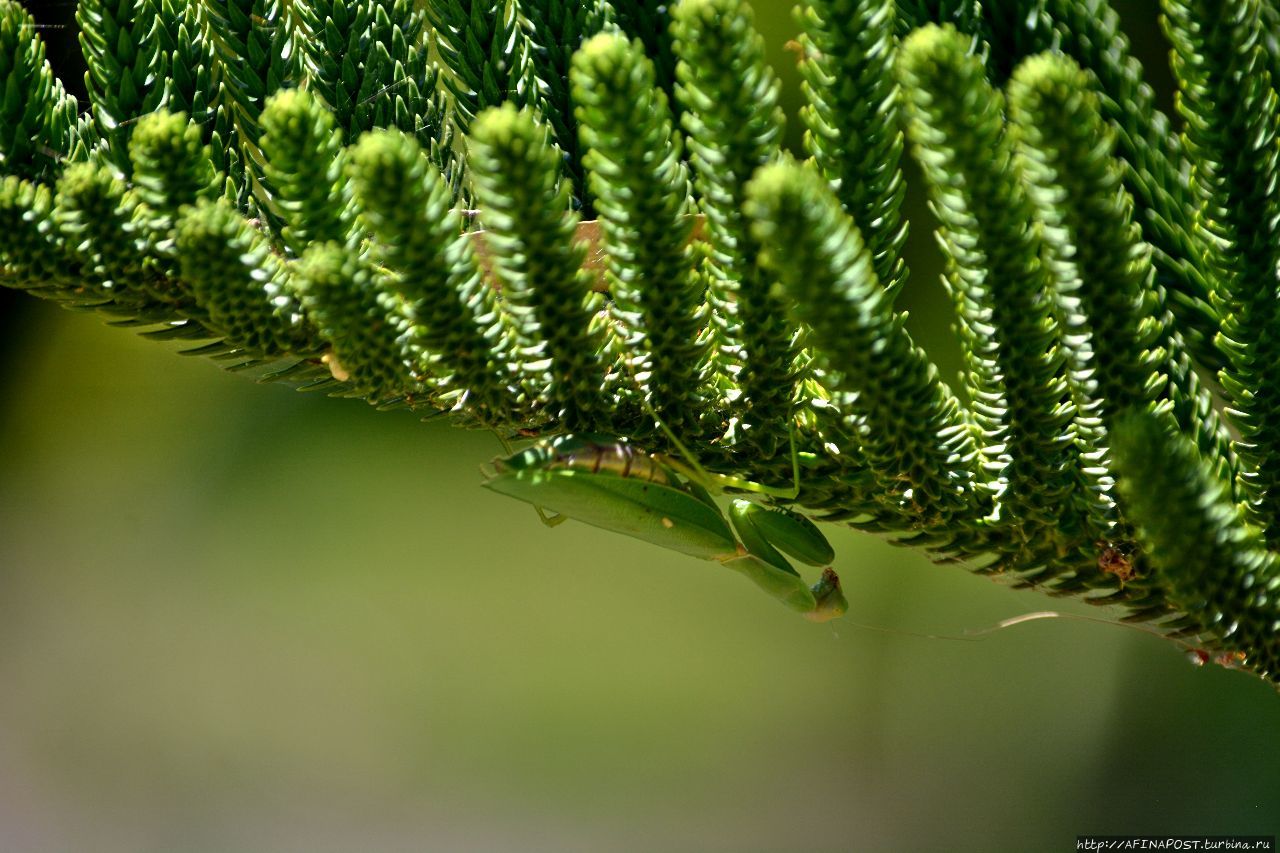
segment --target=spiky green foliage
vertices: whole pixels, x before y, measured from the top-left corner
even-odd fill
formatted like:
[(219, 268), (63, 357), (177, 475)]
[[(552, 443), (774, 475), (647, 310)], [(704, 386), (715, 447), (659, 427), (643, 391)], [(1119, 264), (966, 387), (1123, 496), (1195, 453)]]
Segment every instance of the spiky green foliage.
[(160, 14), (160, 26), (154, 34), (159, 49), (166, 58), (169, 71), (166, 106), (171, 112), (186, 112), (195, 124), (207, 131), (216, 90), (210, 79), (213, 63), (213, 41), (203, 37), (204, 19), (203, 4), (184, 2), (180, 0), (159, 0)]
[[(809, 161), (783, 150), (777, 78), (740, 0), (653, 2), (283, 0), (83, 0), (92, 102), (80, 117), (46, 64), (39, 34), (20, 4), (0, 0), (0, 283), (135, 327), (150, 337), (186, 340), (226, 368), (492, 429), (506, 440), (576, 431), (601, 432), (709, 469), (828, 521), (879, 532), (1004, 581), (1102, 605), (1278, 683), (1275, 542), (1280, 536), (1277, 310), (1276, 46), (1273, 3), (1169, 0), (1165, 8), (1179, 86), (1180, 137), (1170, 129), (1105, 0), (908, 2), (809, 0), (800, 14)], [(913, 339), (893, 296), (911, 287), (904, 250), (901, 118), (933, 201), (965, 370), (953, 389)], [(1241, 439), (1224, 431), (1209, 376), (1219, 375)], [(792, 444), (800, 477), (792, 493)]]
[(713, 297), (719, 304), (721, 350), (740, 364), (734, 377), (745, 401), (743, 438), (768, 458), (785, 445), (798, 374), (792, 329), (785, 320), (786, 308), (771, 295), (769, 278), (756, 263), (759, 250), (742, 209), (746, 184), (756, 169), (777, 159), (785, 117), (778, 103), (779, 80), (765, 61), (763, 39), (754, 28), (750, 7), (740, 0), (685, 0), (674, 11), (673, 29), (679, 61), (677, 66), (678, 96), (686, 108), (684, 117), (698, 192), (707, 217)]
[(189, 206), (215, 195), (215, 176), (209, 160), (209, 149), (201, 141), (200, 128), (190, 123), (184, 113), (171, 114), (162, 108), (139, 119), (130, 140), (129, 156), (132, 172), (131, 205), (143, 286), (153, 298), (167, 304), (170, 311), (191, 306), (194, 297), (181, 269), (182, 260), (175, 239), (175, 227)]
[(217, 87), (215, 134), (219, 142), (214, 147), (216, 165), (232, 178), (231, 188), (241, 206), (259, 211), (266, 216), (274, 215), (273, 194), (263, 175), (261, 114), (268, 96), (297, 74), (296, 49), (290, 23), (281, 0), (230, 0), (226, 3), (205, 5), (205, 32), (213, 47), (210, 63), (212, 81)]
[(931, 22), (951, 25), (961, 32), (982, 37), (989, 34), (983, 4), (978, 0), (903, 0), (898, 3), (898, 33), (903, 36), (908, 32)]
[(1221, 355), (1212, 343), (1217, 331), (1217, 316), (1209, 304), (1210, 286), (1203, 271), (1203, 243), (1191, 226), (1195, 206), (1188, 178), (1189, 170), (1179, 138), (1167, 116), (1156, 107), (1155, 93), (1145, 80), (1142, 68), (1129, 49), (1129, 40), (1120, 29), (1119, 17), (1106, 0), (1047, 0), (1047, 8), (1063, 50), (1073, 56), (1089, 73), (1100, 90), (1102, 114), (1117, 130), (1117, 150), (1123, 157), (1126, 187), (1139, 203), (1134, 217), (1142, 228), (1143, 239), (1151, 245), (1159, 282), (1169, 291), (1169, 305), (1195, 358), (1207, 367), (1221, 366)]
[(1280, 253), (1280, 117), (1264, 50), (1258, 42), (1261, 30), (1257, 3), (1172, 2), (1165, 5), (1167, 28), (1175, 49), (1173, 67), (1179, 81), (1179, 108), (1186, 121), (1186, 146), (1201, 166), (1193, 174), (1200, 201), (1195, 225), (1207, 235), (1207, 260), (1215, 281), (1214, 299), (1223, 318), (1219, 340), (1227, 362), (1221, 377), (1233, 418), (1242, 435), (1240, 483), (1252, 520), (1264, 528), (1270, 545), (1280, 544), (1280, 401), (1275, 391), (1280, 385), (1280, 301), (1275, 279)]
[(906, 190), (900, 165), (904, 144), (899, 126), (899, 94), (892, 68), (896, 39), (893, 31), (896, 5), (890, 0), (817, 0), (802, 8), (808, 37), (801, 64), (808, 104), (801, 113), (808, 128), (805, 141), (817, 164), (836, 189), (840, 201), (866, 239), (880, 281), (894, 293), (902, 287), (908, 275), (901, 253), (907, 235), (900, 208)]
[(77, 261), (81, 273), (101, 295), (126, 306), (143, 300), (142, 267), (136, 248), (133, 215), (135, 201), (126, 194), (126, 185), (102, 164), (80, 163), (67, 167), (58, 180), (56, 202), (52, 214), (66, 249)]
[(602, 393), (604, 374), (598, 336), (591, 333), (589, 300), (593, 298), (589, 276), (582, 271), (583, 248), (572, 240), (579, 217), (568, 209), (569, 188), (560, 171), (560, 155), (551, 142), (546, 128), (538, 125), (531, 113), (508, 105), (483, 112), (472, 126), (471, 150), (476, 193), (495, 254), (493, 261), (505, 301), (513, 310), (520, 358), (526, 363), (525, 386), (550, 416), (570, 431), (600, 429), (609, 406)]
[(209, 190), (214, 180), (205, 146), (201, 144), (199, 130), (184, 114), (158, 111), (141, 118), (130, 141), (130, 157), (133, 169), (133, 182), (139, 201), (145, 205), (157, 231), (166, 231), (171, 228), (180, 209), (185, 205), (194, 203)]
[(205, 325), (225, 337), (227, 343), (269, 356), (279, 356), (306, 346), (306, 338), (300, 326), (301, 311), (289, 288), (286, 269), (262, 236), (224, 202), (206, 202), (197, 207), (190, 208), (177, 229), (176, 242), (179, 256), (182, 260), (181, 273), (201, 308)]
[(41, 177), (56, 167), (58, 159), (69, 153), (75, 121), (75, 100), (68, 95), (45, 59), (45, 47), (39, 39), (33, 37), (35, 23), (27, 12), (13, 0), (0, 0), (0, 167), (5, 173), (26, 177)]
[(1201, 384), (1172, 319), (1158, 307), (1166, 303), (1167, 292), (1157, 283), (1150, 250), (1132, 217), (1133, 199), (1124, 188), (1124, 168), (1114, 156), (1115, 134), (1104, 124), (1100, 102), (1081, 66), (1068, 59), (1048, 54), (1026, 61), (1011, 81), (1011, 106), (1039, 216), (1056, 263), (1058, 293), (1064, 297), (1068, 344), (1076, 370), (1074, 384), (1082, 413), (1101, 420), (1109, 431), (1120, 412), (1159, 399), (1170, 407), (1180, 428), (1195, 438), (1202, 453), (1220, 467), (1220, 473), (1229, 483), (1234, 462), (1230, 439), (1206, 389)]
[(156, 34), (162, 23), (155, 0), (86, 0), (78, 4), (76, 14), (80, 30), (80, 40), (89, 68), (85, 81), (94, 112), (94, 118), (107, 144), (107, 152), (119, 169), (127, 174), (129, 167), (127, 143), (134, 122), (141, 116), (159, 107), (165, 98), (164, 88), (156, 82), (168, 78), (168, 57), (162, 49)]
[[(428, 143), (442, 134), (445, 122), (443, 104), (437, 92), (437, 69), (430, 63), (425, 27), (425, 13), (410, 0), (362, 0), (354, 3), (322, 0), (294, 6), (306, 32), (301, 41), (308, 87), (333, 111), (336, 124), (352, 139), (374, 127), (396, 127)], [(444, 158), (444, 149), (432, 153)]]
[(850, 414), (859, 418), (858, 430), (864, 452), (884, 491), (884, 500), (922, 523), (938, 523), (974, 510), (979, 498), (975, 495), (977, 450), (954, 397), (940, 380), (936, 369), (904, 328), (905, 317), (893, 311), (891, 294), (875, 274), (874, 261), (851, 218), (840, 210), (839, 202), (811, 171), (792, 164), (776, 164), (760, 171), (750, 187), (747, 210), (764, 251), (763, 262), (778, 278), (793, 311), (812, 328), (817, 355), (833, 376), (835, 387), (848, 393)]
[(1239, 506), (1233, 502), (1225, 485), (1203, 461), (1194, 445), (1171, 431), (1170, 425), (1153, 415), (1131, 415), (1117, 432), (1116, 456), (1123, 494), (1140, 529), (1139, 540), (1159, 571), (1172, 601), (1198, 625), (1210, 631), (1228, 651), (1238, 653), (1260, 675), (1274, 678), (1280, 670), (1280, 557), (1268, 549), (1258, 531), (1246, 525)]
[(648, 358), (631, 366), (645, 375), (653, 409), (671, 427), (696, 433), (706, 397), (707, 350), (702, 334), (707, 322), (702, 285), (695, 273), (689, 242), (692, 222), (683, 212), (687, 176), (672, 136), (672, 121), (664, 93), (656, 87), (652, 63), (644, 56), (642, 45), (617, 34), (602, 34), (589, 41), (574, 61), (573, 82), (584, 144), (589, 150), (585, 159), (599, 210), (608, 252), (609, 287), (628, 352), (646, 352)]
[(669, 96), (673, 95), (676, 76), (676, 57), (673, 48), (671, 25), (672, 10), (675, 5), (664, 0), (609, 0), (619, 25), (627, 33), (642, 40), (646, 53), (654, 63), (656, 82)]
[(572, 99), (569, 79), (572, 56), (587, 39), (611, 25), (614, 11), (607, 0), (540, 0), (521, 6), (528, 20), (528, 35), (533, 47), (530, 56), (533, 73), (543, 85), (544, 115), (551, 126), (557, 143), (566, 155), (566, 170), (574, 186), (575, 204), (586, 218), (594, 218), (594, 206), (581, 164), (581, 154), (577, 118)]
[(408, 333), (425, 354), (442, 401), (452, 396), (452, 407), (486, 424), (500, 423), (517, 405), (508, 369), (502, 326), (493, 289), (483, 279), (469, 238), (464, 233), (458, 213), (450, 209), (452, 197), (445, 181), (413, 138), (391, 129), (365, 135), (351, 153), (349, 167), (362, 220), (373, 237), (371, 252), (378, 262), (396, 275), (390, 283), (405, 301), (408, 317)]
[(1075, 64), (1050, 54), (1031, 59), (1018, 69), (1010, 84), (1011, 115), (1024, 159), (1023, 164), (1054, 260), (1065, 328), (1075, 368), (1074, 384), (1082, 391), (1078, 399), (1088, 414), (1109, 421), (1126, 408), (1147, 401), (1164, 390), (1150, 380), (1163, 378), (1152, 350), (1157, 330), (1148, 250), (1139, 240), (1129, 214), (1131, 203), (1121, 186), (1118, 164), (1111, 158), (1112, 137), (1103, 124), (1087, 77)]
[(518, 6), (508, 0), (433, 0), (427, 7), (439, 50), (447, 68), (444, 81), (455, 100), (454, 118), (461, 131), (467, 131), (473, 119), (485, 109), (509, 101), (522, 105), (536, 104), (539, 98), (538, 79), (532, 74), (529, 37), (519, 26)]
[(421, 380), (418, 348), (405, 334), (408, 320), (398, 295), (388, 283), (385, 275), (369, 262), (335, 243), (313, 245), (297, 268), (295, 288), (303, 307), (330, 348), (326, 357), (336, 379), (350, 382), (357, 392), (375, 402), (386, 402), (417, 390)]
[(948, 278), (969, 356), (970, 397), (997, 480), (1002, 515), (1017, 519), (1028, 551), (1039, 556), (1043, 548), (1058, 557), (1079, 547), (1087, 535), (1078, 498), (1080, 460), (1072, 422), (1075, 414), (1066, 383), (1065, 359), (1040, 232), (1035, 226), (1033, 206), (1014, 156), (1012, 141), (1004, 126), (1002, 97), (986, 80), (979, 60), (968, 53), (968, 40), (955, 30), (927, 26), (915, 32), (903, 45), (897, 65), (909, 94), (910, 133), (929, 181), (948, 262)]
[(30, 290), (38, 295), (51, 295), (76, 286), (73, 276), (79, 271), (68, 264), (69, 259), (61, 252), (52, 217), (53, 195), (47, 186), (33, 183), (9, 174), (0, 185), (0, 272), (8, 286)]
[(344, 241), (350, 226), (350, 210), (344, 200), (346, 195), (345, 178), (341, 161), (342, 133), (335, 125), (335, 117), (305, 90), (283, 90), (269, 98), (261, 117), (264, 172), (274, 189), (274, 199), (282, 225), (281, 234), (285, 247), (300, 256), (312, 242)]
[[(1085, 68), (1102, 97), (1102, 113), (1118, 132), (1118, 150), (1124, 154), (1126, 188), (1140, 203), (1135, 217), (1143, 229), (1143, 238), (1151, 244), (1160, 283), (1170, 291), (1170, 308), (1179, 320), (1187, 344), (1202, 364), (1217, 367), (1222, 357), (1213, 344), (1218, 319), (1208, 304), (1210, 284), (1203, 271), (1202, 249), (1190, 226), (1194, 208), (1184, 152), (1167, 116), (1156, 107), (1156, 97), (1130, 47), (1129, 39), (1120, 28), (1120, 18), (1107, 0), (1039, 0), (1030, 4), (991, 0), (980, 8), (974, 2), (935, 3), (899, 2), (900, 15), (908, 18), (914, 28), (930, 21), (953, 24), (957, 29), (979, 40), (977, 51), (982, 53), (996, 82), (1003, 82), (1018, 60), (1038, 51), (1061, 51), (1074, 57)], [(999, 49), (988, 51), (986, 47), (996, 43)]]

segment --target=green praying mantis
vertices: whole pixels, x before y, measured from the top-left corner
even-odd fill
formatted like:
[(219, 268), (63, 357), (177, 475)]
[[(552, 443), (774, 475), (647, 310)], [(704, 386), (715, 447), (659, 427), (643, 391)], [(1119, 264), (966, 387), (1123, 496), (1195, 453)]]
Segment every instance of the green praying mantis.
[[(529, 448), (493, 461), (494, 471), (484, 485), (492, 490), (518, 499), (558, 514), (543, 521), (552, 527), (570, 518), (702, 559), (715, 561), (746, 576), (765, 592), (812, 621), (825, 622), (845, 615), (848, 607), (837, 575), (828, 565), (834, 558), (833, 548), (810, 519), (785, 509), (765, 507), (744, 499), (732, 499), (727, 519), (702, 483), (792, 497), (796, 490), (775, 489), (724, 475), (712, 474), (660, 454), (649, 454), (620, 438), (588, 435), (567, 435), (537, 442)], [(1242, 663), (1237, 653), (1215, 653), (1149, 628), (1081, 614), (1039, 611), (1005, 619), (987, 628), (965, 631), (963, 635), (920, 634), (863, 625), (857, 627), (937, 640), (977, 641), (998, 631), (1046, 619), (1063, 619), (1123, 627), (1171, 640), (1183, 647), (1197, 666), (1211, 661), (1232, 669)], [(808, 587), (781, 552), (811, 565), (824, 567), (820, 580)]]
[[(798, 490), (798, 469), (793, 445), (793, 468), (797, 483), (791, 490), (774, 488), (707, 471), (663, 455), (646, 453), (622, 438), (588, 435), (565, 435), (539, 441), (525, 450), (493, 460), (494, 470), (483, 486), (533, 505), (548, 526), (572, 519), (659, 545), (665, 548), (721, 564), (744, 575), (772, 597), (816, 623), (843, 617), (849, 608), (836, 573), (830, 567), (835, 551), (813, 522), (799, 513), (734, 498), (725, 517), (703, 483), (793, 498)], [(1232, 670), (1245, 663), (1241, 653), (1208, 650), (1151, 628), (1082, 614), (1036, 611), (1005, 619), (985, 628), (964, 631), (963, 635), (917, 633), (855, 623), (855, 627), (927, 639), (974, 642), (1005, 629), (1050, 618), (1110, 625), (1170, 639), (1183, 648), (1195, 666), (1213, 662)], [(782, 554), (824, 569), (819, 580), (809, 587)], [(668, 437), (687, 454), (682, 445), (668, 432)], [(541, 509), (558, 514), (548, 520)]]
[[(553, 525), (568, 518), (641, 539), (690, 556), (717, 562), (747, 577), (769, 595), (812, 621), (823, 622), (842, 616), (848, 608), (838, 577), (829, 565), (835, 557), (831, 545), (810, 519), (786, 509), (768, 507), (740, 498), (732, 499), (727, 520), (702, 482), (755, 491), (774, 491), (740, 479), (705, 473), (664, 456), (644, 452), (624, 440), (605, 436), (567, 435), (539, 442), (518, 453), (494, 460), (494, 474), (483, 484), (488, 488), (558, 514), (546, 522)], [(819, 580), (809, 587), (783, 555), (824, 569)]]

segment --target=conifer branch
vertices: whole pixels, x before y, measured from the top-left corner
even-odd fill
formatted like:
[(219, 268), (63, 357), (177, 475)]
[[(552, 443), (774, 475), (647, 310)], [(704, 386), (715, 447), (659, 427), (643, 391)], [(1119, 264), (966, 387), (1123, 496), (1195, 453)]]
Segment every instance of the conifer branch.
[(900, 212), (905, 189), (900, 163), (904, 148), (898, 108), (899, 95), (892, 66), (896, 48), (894, 3), (889, 0), (815, 0), (804, 11), (809, 39), (801, 65), (809, 105), (801, 112), (808, 129), (805, 140), (818, 166), (837, 189), (837, 195), (867, 241), (879, 280), (894, 294), (904, 285), (909, 273), (901, 253), (907, 234)]
[(93, 107), (95, 121), (105, 141), (108, 155), (123, 174), (129, 175), (128, 140), (135, 118), (159, 108), (165, 98), (164, 89), (152, 82), (168, 78), (168, 58), (155, 35), (161, 24), (156, 4), (151, 0), (88, 0), (77, 5), (76, 16), (80, 31), (80, 41), (89, 69), (84, 81)]
[(1074, 433), (1074, 407), (1068, 395), (1065, 362), (1040, 232), (1033, 227), (1033, 207), (1014, 157), (1012, 142), (1004, 129), (1003, 100), (986, 79), (979, 60), (968, 53), (967, 39), (955, 30), (930, 26), (916, 31), (903, 45), (898, 66), (909, 103), (909, 134), (918, 151), (933, 193), (934, 208), (943, 224), (942, 237), (949, 261), (949, 281), (968, 346), (974, 419), (982, 427), (986, 453), (998, 476), (998, 511), (1003, 519), (1014, 518), (1023, 530), (1029, 560), (1042, 558), (1041, 549), (1048, 545), (1055, 558), (1078, 548), (1087, 529), (1079, 496), (1080, 460)]
[(35, 22), (25, 10), (13, 0), (0, 0), (0, 89), (4, 94), (0, 99), (0, 168), (7, 174), (30, 178), (42, 177), (54, 170), (60, 157), (70, 152), (76, 121), (75, 99), (68, 95), (47, 61), (43, 42), (35, 36)]
[(584, 161), (600, 213), (608, 255), (608, 283), (627, 352), (648, 352), (647, 361), (631, 365), (645, 377), (652, 408), (671, 428), (696, 433), (705, 406), (708, 365), (705, 341), (706, 312), (700, 279), (695, 275), (689, 241), (692, 222), (683, 213), (688, 180), (672, 132), (672, 121), (665, 94), (656, 85), (652, 63), (643, 55), (642, 46), (616, 34), (602, 34), (589, 41), (574, 60), (573, 81), (584, 145), (589, 149)]
[(811, 171), (787, 162), (762, 169), (749, 188), (747, 211), (763, 250), (763, 264), (778, 277), (792, 310), (812, 328), (818, 355), (839, 389), (848, 393), (863, 450), (885, 493), (885, 501), (920, 524), (945, 524), (961, 517), (976, 518), (977, 448), (955, 398), (939, 378), (936, 369), (904, 328), (905, 317), (892, 311), (891, 294), (876, 277), (873, 260), (850, 217)]
[(1179, 80), (1179, 108), (1186, 121), (1186, 147), (1201, 166), (1193, 173), (1201, 202), (1195, 225), (1206, 234), (1208, 264), (1215, 276), (1214, 299), (1223, 318), (1219, 342), (1228, 362), (1220, 376), (1228, 400), (1229, 412), (1241, 432), (1239, 485), (1253, 523), (1263, 528), (1269, 544), (1280, 542), (1280, 402), (1273, 393), (1280, 384), (1280, 301), (1275, 279), (1280, 257), (1280, 116), (1262, 45), (1258, 4), (1221, 2), (1167, 2), (1165, 24), (1175, 48), (1173, 68)]
[[(55, 76), (32, 18), (16, 0), (0, 0), (0, 283), (188, 348), (232, 371), (494, 430), (507, 440), (577, 435), (609, 477), (608, 451), (619, 456), (624, 486), (643, 450), (658, 452), (637, 499), (659, 476), (691, 512), (716, 515), (700, 487), (757, 490), (759, 500), (883, 535), (1011, 584), (1120, 608), (1124, 616), (1279, 684), (1280, 410), (1277, 337), (1280, 193), (1273, 0), (1165, 0), (1185, 134), (1174, 136), (1105, 0), (1049, 0), (1026, 7), (997, 0), (809, 0), (800, 14), (809, 161), (784, 152), (778, 82), (745, 1), (517, 0), (230, 0), (82, 0), (79, 12), (91, 97), (83, 114)], [(955, 394), (910, 334), (893, 298), (907, 283), (901, 118), (933, 199), (966, 371)], [(786, 562), (765, 536), (746, 535), (727, 556), (718, 518), (713, 556), (773, 577)], [(1219, 374), (1240, 439), (1233, 443), (1197, 370)], [(570, 466), (557, 447), (539, 444), (525, 465)]]
[(300, 256), (312, 242), (344, 242), (351, 227), (351, 214), (342, 162), (342, 131), (335, 126), (336, 117), (305, 90), (283, 90), (269, 99), (261, 115), (263, 171), (274, 190), (274, 200), (281, 223), (280, 234), (283, 245), (296, 256)]
[(785, 324), (786, 308), (770, 295), (770, 282), (757, 265), (758, 248), (742, 209), (746, 184), (756, 169), (778, 158), (785, 117), (778, 103), (779, 82), (764, 58), (763, 39), (754, 28), (750, 7), (740, 0), (686, 0), (676, 7), (672, 30), (677, 58), (677, 95), (685, 110), (683, 117), (700, 204), (707, 217), (710, 254), (711, 291), (719, 323), (722, 352), (742, 365), (733, 373), (745, 402), (743, 437), (767, 459), (785, 445), (788, 422), (798, 376), (792, 330)]
[(471, 413), (481, 424), (498, 425), (519, 407), (506, 366), (510, 359), (493, 288), (485, 282), (457, 211), (450, 210), (452, 191), (413, 137), (390, 129), (366, 134), (350, 153), (348, 164), (361, 219), (372, 236), (371, 253), (376, 261), (396, 275), (390, 283), (404, 301), (409, 318), (407, 332), (424, 353), (441, 399), (452, 399), (455, 411)]
[(1280, 667), (1280, 557), (1266, 548), (1258, 531), (1247, 526), (1238, 507), (1222, 483), (1199, 457), (1194, 445), (1172, 432), (1169, 424), (1152, 415), (1129, 414), (1116, 431), (1116, 454), (1122, 492), (1139, 528), (1139, 539), (1168, 586), (1171, 600), (1199, 626), (1203, 626), (1226, 648), (1261, 676), (1274, 678)]
[(584, 248), (573, 239), (578, 217), (568, 209), (569, 189), (559, 170), (559, 153), (552, 145), (546, 128), (537, 124), (531, 112), (508, 105), (481, 113), (473, 124), (470, 142), (477, 200), (482, 207), (497, 276), (513, 319), (520, 359), (525, 363), (525, 391), (567, 430), (589, 431), (603, 429), (609, 407), (602, 395), (605, 374), (597, 335), (592, 332), (590, 303), (596, 299), (587, 276), (582, 270)]

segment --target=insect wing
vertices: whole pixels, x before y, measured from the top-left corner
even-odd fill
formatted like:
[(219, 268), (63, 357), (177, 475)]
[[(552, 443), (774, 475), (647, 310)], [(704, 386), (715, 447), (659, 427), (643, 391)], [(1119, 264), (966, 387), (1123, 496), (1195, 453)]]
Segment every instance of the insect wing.
[(800, 576), (756, 525), (756, 505), (747, 500), (735, 499), (731, 504), (729, 515), (734, 528), (747, 552), (777, 570), (799, 577)]
[[(824, 535), (812, 521), (803, 515), (782, 508), (769, 508), (745, 501), (740, 501), (747, 506), (742, 510), (742, 514), (769, 543), (795, 559), (813, 566), (828, 566), (836, 559), (834, 549)], [(733, 515), (734, 525), (740, 529), (737, 515)]]
[(687, 492), (662, 484), (612, 475), (561, 469), (527, 469), (498, 474), (484, 484), (487, 488), (600, 528), (624, 534), (702, 559), (713, 559), (736, 552), (736, 540), (720, 512)]

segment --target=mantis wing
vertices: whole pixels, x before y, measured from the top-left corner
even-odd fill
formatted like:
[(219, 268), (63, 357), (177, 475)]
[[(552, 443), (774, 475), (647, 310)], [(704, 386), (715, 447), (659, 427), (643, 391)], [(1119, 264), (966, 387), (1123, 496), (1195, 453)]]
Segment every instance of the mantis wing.
[(487, 488), (600, 528), (624, 534), (702, 559), (716, 559), (737, 553), (737, 543), (726, 521), (717, 509), (685, 491), (666, 485), (604, 473), (559, 469), (525, 469), (501, 473), (484, 483)]

